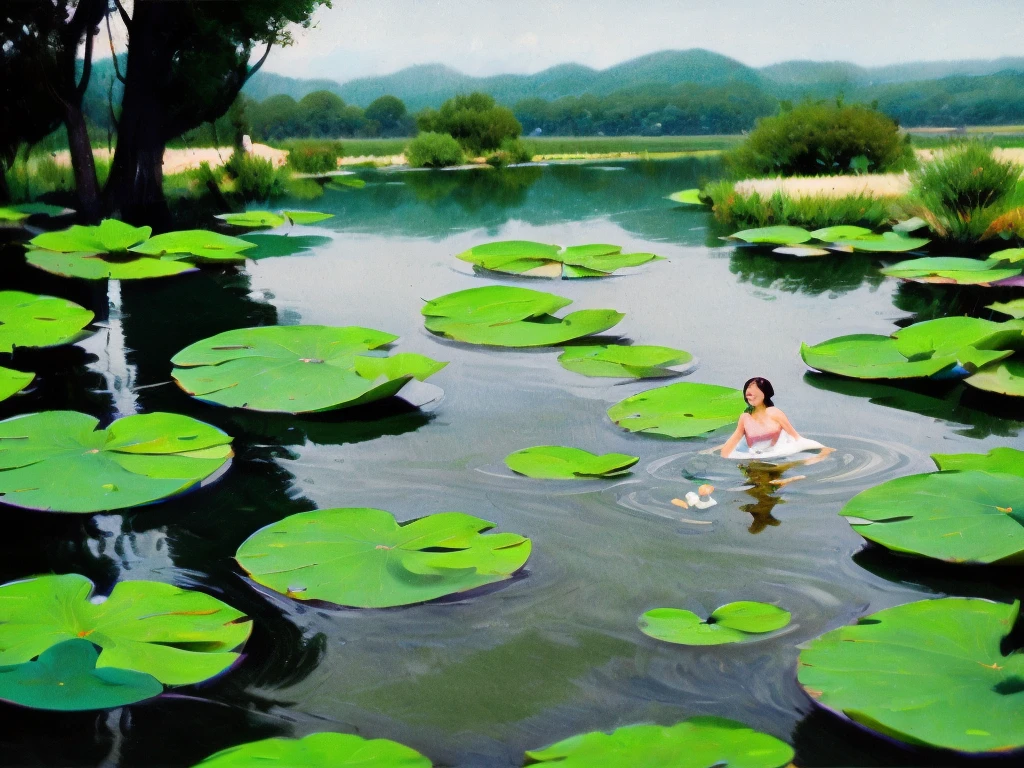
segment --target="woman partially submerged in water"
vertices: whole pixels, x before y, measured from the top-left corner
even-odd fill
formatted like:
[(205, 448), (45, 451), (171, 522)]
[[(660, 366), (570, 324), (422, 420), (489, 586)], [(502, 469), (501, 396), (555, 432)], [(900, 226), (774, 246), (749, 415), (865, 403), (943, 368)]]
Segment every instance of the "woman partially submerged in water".
[[(783, 412), (773, 404), (774, 389), (769, 381), (762, 377), (754, 377), (744, 384), (743, 391), (748, 407), (740, 417), (735, 431), (721, 448), (721, 457), (735, 459), (762, 459), (779, 458), (807, 451), (818, 451), (817, 455), (806, 459), (803, 464), (816, 463), (835, 450), (817, 442), (801, 437)], [(788, 481), (777, 480), (774, 484), (783, 484)], [(741, 442), (745, 442), (745, 446), (740, 446)]]

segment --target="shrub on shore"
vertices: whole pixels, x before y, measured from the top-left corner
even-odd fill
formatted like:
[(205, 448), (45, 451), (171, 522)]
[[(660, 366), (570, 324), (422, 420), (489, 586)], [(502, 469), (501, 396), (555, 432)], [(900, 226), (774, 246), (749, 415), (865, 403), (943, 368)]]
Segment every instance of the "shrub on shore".
[(533, 155), (522, 141), (518, 139), (506, 139), (501, 144), (498, 150), (486, 158), (488, 164), (497, 167), (502, 167), (506, 165), (528, 162), (532, 160)]
[(284, 180), (271, 161), (263, 158), (240, 151), (235, 151), (225, 166), (225, 170), (234, 180), (234, 192), (246, 200), (265, 200), (273, 196), (277, 196), (284, 193)]
[(845, 224), (860, 225), (872, 228), (879, 228), (895, 220), (892, 201), (865, 195), (850, 195), (842, 197), (810, 196), (793, 197), (778, 191), (769, 196), (763, 196), (755, 192), (747, 195), (737, 192), (732, 182), (720, 181), (708, 185), (702, 192), (712, 200), (715, 219), (720, 223), (736, 228), (751, 228), (778, 225), (790, 225), (813, 229)]
[(873, 173), (904, 170), (914, 167), (916, 161), (908, 135), (900, 135), (898, 123), (871, 107), (807, 102), (772, 117), (760, 119), (744, 143), (725, 157), (727, 165), (740, 177), (837, 175), (868, 171)]
[(326, 140), (297, 140), (283, 143), (282, 148), (288, 150), (288, 165), (297, 172), (319, 174), (337, 170), (339, 158), (343, 157), (343, 146), (341, 142)]
[(438, 168), (459, 165), (464, 161), (464, 155), (460, 144), (449, 134), (430, 132), (426, 132), (421, 134), (409, 144), (406, 154), (408, 163), (414, 167), (425, 167)]

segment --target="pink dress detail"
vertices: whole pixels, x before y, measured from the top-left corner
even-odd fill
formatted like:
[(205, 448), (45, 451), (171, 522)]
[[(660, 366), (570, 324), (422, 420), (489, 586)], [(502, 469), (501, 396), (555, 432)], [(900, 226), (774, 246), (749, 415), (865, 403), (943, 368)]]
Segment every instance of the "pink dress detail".
[(744, 435), (748, 446), (752, 447), (756, 444), (767, 442), (771, 445), (775, 444), (782, 432), (782, 428), (776, 425), (775, 429), (769, 428), (766, 432), (764, 427), (760, 425), (752, 418), (748, 416), (743, 423)]

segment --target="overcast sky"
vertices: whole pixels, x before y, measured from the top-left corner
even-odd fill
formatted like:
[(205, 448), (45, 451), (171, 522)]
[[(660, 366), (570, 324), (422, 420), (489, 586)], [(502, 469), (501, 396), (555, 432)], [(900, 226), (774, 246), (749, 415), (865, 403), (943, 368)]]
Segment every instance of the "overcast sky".
[(643, 54), (666, 49), (707, 48), (755, 66), (792, 59), (843, 60), (868, 65), (925, 60), (984, 58), (1024, 55), (1023, 0), (701, 0), (334, 0), (332, 8), (317, 11), (314, 29), (295, 31), (296, 45), (272, 52), (265, 69), (297, 77), (324, 77), (343, 81), (362, 76), (389, 73), (414, 64), (441, 62), (468, 74), (483, 75), (507, 72), (533, 73), (558, 63), (577, 62), (601, 69)]

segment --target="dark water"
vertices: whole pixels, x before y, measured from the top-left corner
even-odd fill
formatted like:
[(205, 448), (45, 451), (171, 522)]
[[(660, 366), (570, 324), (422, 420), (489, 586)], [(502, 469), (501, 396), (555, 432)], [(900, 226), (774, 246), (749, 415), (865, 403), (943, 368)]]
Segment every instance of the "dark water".
[[(243, 269), (95, 287), (24, 268), (17, 246), (2, 251), (9, 287), (61, 295), (111, 313), (99, 333), (76, 347), (25, 354), (13, 362), (41, 373), (35, 391), (0, 405), (0, 417), (50, 408), (77, 408), (109, 422), (115, 415), (160, 410), (185, 412), (234, 434), (237, 457), (222, 481), (175, 500), (132, 512), (91, 516), (49, 515), (6, 509), (0, 575), (4, 581), (39, 573), (83, 572), (105, 593), (119, 579), (153, 579), (211, 592), (255, 618), (255, 629), (242, 664), (220, 679), (109, 714), (39, 714), (0, 704), (0, 765), (189, 766), (217, 749), (260, 738), (328, 730), (398, 740), (445, 766), (519, 766), (523, 752), (582, 731), (710, 714), (734, 718), (795, 744), (799, 766), (953, 764), (950, 755), (904, 749), (816, 710), (794, 681), (799, 644), (869, 612), (937, 594), (976, 595), (1007, 601), (1024, 593), (1017, 574), (935, 566), (869, 549), (836, 513), (853, 494), (888, 479), (933, 468), (928, 454), (1023, 446), (1024, 409), (953, 383), (914, 389), (809, 375), (798, 354), (799, 345), (846, 333), (890, 333), (894, 325), (953, 312), (984, 313), (993, 296), (971, 289), (907, 286), (879, 277), (875, 260), (858, 254), (792, 261), (723, 245), (706, 212), (678, 208), (662, 197), (717, 171), (699, 161), (572, 165), (490, 172), (362, 173), (368, 185), (280, 206), (332, 211), (337, 217), (303, 233), (331, 235), (331, 242), (300, 255), (251, 262)], [(452, 255), (482, 241), (514, 238), (565, 244), (608, 242), (668, 259), (601, 281), (511, 281), (573, 298), (573, 309), (613, 307), (627, 314), (614, 333), (635, 343), (679, 346), (699, 358), (687, 380), (735, 386), (757, 374), (772, 379), (780, 405), (801, 432), (838, 449), (829, 460), (799, 470), (807, 479), (777, 490), (767, 467), (746, 470), (700, 453), (723, 437), (678, 441), (624, 434), (604, 414), (619, 399), (661, 383), (586, 378), (560, 368), (556, 350), (504, 351), (437, 340), (422, 328), (421, 300), (496, 281), (476, 275)], [(408, 519), (443, 510), (463, 510), (533, 539), (534, 551), (524, 574), (495, 588), (415, 607), (367, 611), (315, 609), (252, 589), (231, 557), (254, 530), (299, 511), (339, 506), (374, 506)], [(317, 420), (252, 414), (202, 405), (169, 384), (169, 357), (189, 343), (227, 329), (270, 323), (364, 325), (401, 335), (395, 348), (451, 362), (412, 396), (423, 408), (397, 402)], [(639, 614), (668, 605), (705, 612), (739, 599), (777, 602), (794, 614), (791, 626), (767, 639), (743, 645), (691, 648), (656, 642), (635, 629)], [(511, 475), (502, 459), (513, 450), (543, 443), (640, 455), (633, 474), (617, 481), (535, 481)], [(705, 480), (716, 484), (717, 507), (686, 511), (669, 503)]]

